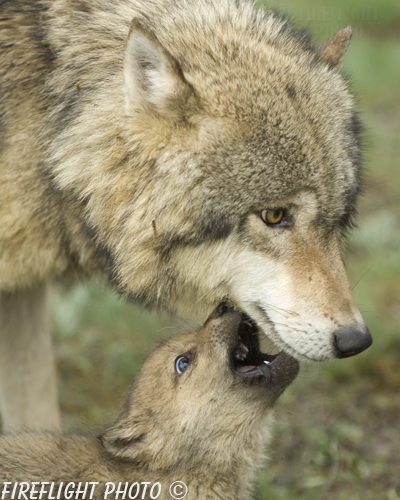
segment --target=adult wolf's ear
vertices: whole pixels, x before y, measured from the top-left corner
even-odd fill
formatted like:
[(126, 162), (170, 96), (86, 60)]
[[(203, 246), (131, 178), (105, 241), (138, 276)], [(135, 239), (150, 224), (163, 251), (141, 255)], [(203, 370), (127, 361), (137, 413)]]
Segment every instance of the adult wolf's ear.
[(153, 110), (162, 115), (177, 116), (182, 112), (193, 91), (192, 87), (186, 82), (178, 63), (167, 50), (163, 47), (150, 27), (141, 19), (134, 19), (131, 24), (125, 55), (124, 72), (127, 112), (134, 112), (140, 110)]
[(140, 453), (142, 448), (141, 444), (146, 435), (146, 427), (142, 418), (138, 416), (137, 418), (127, 415), (122, 416), (109, 428), (100, 436), (100, 440), (107, 451), (116, 456), (127, 459), (137, 459)]
[(352, 30), (350, 26), (348, 26), (340, 31), (319, 47), (316, 51), (319, 58), (326, 63), (332, 68), (336, 68), (339, 69), (342, 63), (350, 42), (352, 35)]

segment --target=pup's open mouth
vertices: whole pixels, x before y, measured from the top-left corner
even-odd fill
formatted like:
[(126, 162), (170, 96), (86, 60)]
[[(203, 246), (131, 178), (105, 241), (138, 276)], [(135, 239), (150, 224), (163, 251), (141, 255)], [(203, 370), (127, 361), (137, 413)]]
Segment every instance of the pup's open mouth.
[(234, 373), (242, 377), (251, 378), (258, 377), (271, 378), (275, 380), (275, 384), (284, 387), (288, 385), (296, 376), (299, 370), (299, 365), (297, 361), (289, 355), (283, 351), (275, 355), (267, 354), (260, 351), (258, 332), (257, 326), (251, 319), (244, 315), (238, 327), (238, 336), (237, 343), (232, 352), (232, 369)]
[(264, 375), (268, 375), (271, 370), (270, 366), (282, 353), (275, 355), (265, 354), (261, 352), (259, 346), (258, 329), (252, 320), (245, 316), (240, 323), (238, 330), (238, 342), (233, 351), (232, 358), (233, 371), (239, 375), (249, 377)]

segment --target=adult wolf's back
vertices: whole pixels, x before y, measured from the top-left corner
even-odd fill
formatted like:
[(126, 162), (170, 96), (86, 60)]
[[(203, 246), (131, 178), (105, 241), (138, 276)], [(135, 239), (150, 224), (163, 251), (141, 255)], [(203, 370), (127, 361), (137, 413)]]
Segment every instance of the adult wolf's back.
[[(251, 3), (228, 0), (155, 0), (127, 1), (90, 0), (16, 1), (1, 3), (0, 38), (1, 95), (0, 240), (1, 337), (0, 398), (6, 426), (58, 425), (52, 397), (54, 393), (48, 337), (36, 304), (44, 308), (46, 281), (74, 269), (86, 274), (99, 270), (109, 275), (121, 290), (140, 302), (188, 314), (206, 315), (223, 298), (245, 311), (276, 343), (298, 358), (317, 360), (354, 355), (369, 346), (371, 339), (353, 299), (343, 268), (339, 247), (344, 232), (352, 223), (359, 186), (360, 168), (353, 100), (338, 69), (352, 34), (347, 27), (318, 49), (313, 49), (302, 35), (290, 30), (285, 21), (273, 14), (255, 10)], [(46, 412), (34, 412), (37, 398), (48, 402)], [(46, 362), (31, 354), (33, 341), (37, 352), (46, 351)], [(12, 361), (15, 351), (21, 359), (20, 364)], [(17, 307), (25, 311), (15, 321)]]

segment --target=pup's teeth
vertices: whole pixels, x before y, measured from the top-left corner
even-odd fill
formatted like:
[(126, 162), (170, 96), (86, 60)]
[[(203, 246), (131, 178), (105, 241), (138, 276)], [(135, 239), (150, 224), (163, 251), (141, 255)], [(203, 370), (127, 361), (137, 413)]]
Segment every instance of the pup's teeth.
[(241, 341), (239, 344), (240, 349), (244, 351), (246, 354), (250, 351), (249, 350)]
[(249, 351), (249, 349), (241, 342), (239, 342), (239, 344), (234, 353), (234, 358), (240, 361), (244, 361)]
[(255, 331), (255, 326), (249, 321), (243, 321), (243, 325), (244, 323), (247, 327), (249, 333), (253, 334)]
[(270, 362), (265, 360), (264, 361), (265, 364), (270, 364)]
[(246, 354), (240, 351), (236, 351), (238, 352), (235, 352), (234, 357), (236, 359), (240, 361), (241, 361), (245, 360), (246, 356)]

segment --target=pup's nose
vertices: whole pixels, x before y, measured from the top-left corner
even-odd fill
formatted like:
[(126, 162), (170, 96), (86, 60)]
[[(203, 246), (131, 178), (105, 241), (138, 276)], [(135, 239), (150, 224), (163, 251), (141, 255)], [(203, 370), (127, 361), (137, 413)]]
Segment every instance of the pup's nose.
[(372, 337), (368, 328), (365, 324), (361, 329), (357, 328), (344, 328), (337, 331), (334, 335), (334, 343), (336, 351), (336, 358), (344, 358), (353, 356), (367, 349), (372, 343)]
[(232, 311), (233, 309), (225, 302), (221, 302), (217, 307), (215, 311), (215, 316), (213, 317), (217, 318), (220, 317), (226, 313)]

